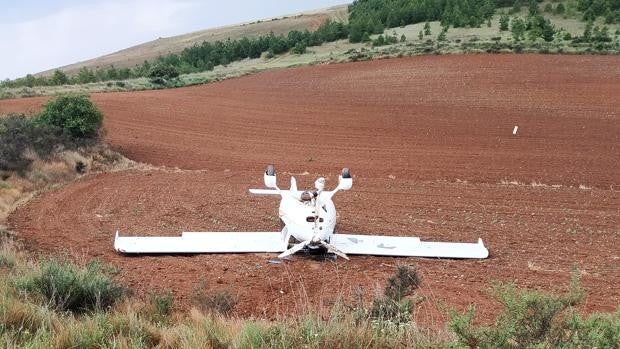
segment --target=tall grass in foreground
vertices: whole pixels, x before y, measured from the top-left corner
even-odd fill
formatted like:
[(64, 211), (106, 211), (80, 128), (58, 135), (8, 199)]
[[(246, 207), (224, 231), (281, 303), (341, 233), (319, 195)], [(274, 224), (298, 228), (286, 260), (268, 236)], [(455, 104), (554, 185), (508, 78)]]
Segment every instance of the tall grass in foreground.
[[(583, 297), (576, 281), (565, 295), (558, 295), (518, 290), (512, 286), (496, 284), (494, 294), (506, 306), (492, 326), (474, 325), (474, 312), (452, 313), (449, 329), (423, 329), (411, 321), (412, 303), (408, 297), (417, 290), (420, 281), (414, 268), (402, 266), (387, 282), (385, 292), (368, 306), (337, 304), (326, 318), (317, 312), (293, 315), (274, 321), (253, 318), (243, 319), (193, 309), (187, 314), (170, 312), (172, 297), (168, 294), (154, 294), (145, 302), (123, 297), (122, 288), (96, 263), (80, 267), (64, 260), (30, 260), (20, 250), (15, 248), (10, 237), (2, 237), (0, 244), (0, 348), (555, 348), (612, 348), (620, 342), (620, 310), (613, 314), (595, 314), (583, 319), (573, 308)], [(67, 302), (67, 299), (79, 299), (83, 302)]]

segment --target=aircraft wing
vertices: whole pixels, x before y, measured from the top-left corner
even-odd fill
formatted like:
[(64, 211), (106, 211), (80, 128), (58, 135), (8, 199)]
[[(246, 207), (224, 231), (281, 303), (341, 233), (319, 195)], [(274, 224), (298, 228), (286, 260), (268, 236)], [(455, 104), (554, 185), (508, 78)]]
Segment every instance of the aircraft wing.
[(164, 253), (172, 254), (179, 253), (229, 253), (272, 252), (284, 252), (287, 248), (287, 243), (284, 241), (282, 232), (183, 232), (181, 236), (171, 237), (130, 237), (132, 236), (121, 237), (117, 231), (115, 238), (114, 245), (115, 250), (122, 253), (132, 254), (143, 253), (149, 254)]
[(390, 256), (434, 257), (437, 258), (454, 258), (483, 259), (488, 257), (489, 253), (480, 238), (477, 243), (432, 242), (421, 241), (418, 237), (405, 237), (366, 235), (335, 234), (331, 238), (330, 243), (341, 251), (347, 254)]
[(263, 196), (272, 195), (281, 195), (281, 193), (295, 193), (299, 196), (304, 191), (294, 190), (296, 191), (286, 190), (266, 189), (249, 189), (249, 193), (256, 195), (265, 195)]

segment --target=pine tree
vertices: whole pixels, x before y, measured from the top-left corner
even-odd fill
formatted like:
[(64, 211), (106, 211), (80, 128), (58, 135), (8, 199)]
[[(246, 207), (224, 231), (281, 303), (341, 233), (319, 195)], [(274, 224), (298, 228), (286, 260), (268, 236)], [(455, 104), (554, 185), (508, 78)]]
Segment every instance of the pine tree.
[(524, 34), (526, 29), (526, 27), (525, 23), (523, 19), (519, 17), (515, 17), (512, 19), (511, 30), (512, 34), (515, 41), (518, 41), (524, 38)]
[(424, 35), (428, 36), (431, 35), (431, 30), (430, 23), (428, 22), (426, 22), (424, 26)]
[(509, 24), (510, 20), (509, 16), (504, 14), (505, 15), (501, 15), (499, 21), (499, 27), (500, 31), (507, 31), (509, 28)]

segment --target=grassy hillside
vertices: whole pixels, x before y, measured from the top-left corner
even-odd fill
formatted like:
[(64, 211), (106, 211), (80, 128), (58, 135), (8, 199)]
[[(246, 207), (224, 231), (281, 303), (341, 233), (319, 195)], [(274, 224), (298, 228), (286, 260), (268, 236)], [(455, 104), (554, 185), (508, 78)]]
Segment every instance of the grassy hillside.
[[(443, 11), (435, 5), (421, 0), (366, 0), (356, 2), (351, 7), (341, 6), (311, 13), (194, 33), (147, 43), (94, 60), (65, 67), (68, 74), (57, 69), (51, 77), (27, 77), (0, 83), (0, 98), (25, 97), (75, 91), (84, 92), (128, 91), (188, 86), (249, 74), (268, 69), (389, 57), (428, 54), (522, 52), (584, 54), (620, 54), (620, 9), (603, 15), (596, 15), (583, 5), (587, 0), (520, 1), (519, 6), (491, 8), (481, 12), (450, 8), (451, 2), (442, 1)], [(391, 4), (387, 13), (383, 7), (369, 6), (382, 1)], [(478, 4), (490, 4), (489, 0), (470, 0)], [(307, 29), (286, 31), (298, 25)], [(147, 61), (143, 60), (155, 54), (157, 59)], [(113, 64), (114, 68), (104, 68), (102, 64)], [(154, 72), (168, 72), (164, 76)], [(265, 30), (273, 34), (262, 35)], [(466, 9), (475, 8), (471, 3)]]
[[(58, 68), (70, 75), (77, 73), (79, 69), (85, 67), (91, 69), (105, 68), (113, 65), (117, 68), (130, 68), (142, 63), (146, 60), (151, 61), (160, 56), (179, 52), (187, 47), (207, 41), (225, 40), (229, 38), (234, 39), (245, 37), (254, 37), (268, 34), (272, 32), (277, 35), (284, 35), (293, 30), (314, 30), (327, 19), (338, 21), (347, 21), (347, 5), (334, 7), (258, 21), (254, 22), (203, 30), (176, 36), (161, 38), (93, 59), (64, 66)], [(55, 69), (42, 72), (36, 75), (51, 75)]]

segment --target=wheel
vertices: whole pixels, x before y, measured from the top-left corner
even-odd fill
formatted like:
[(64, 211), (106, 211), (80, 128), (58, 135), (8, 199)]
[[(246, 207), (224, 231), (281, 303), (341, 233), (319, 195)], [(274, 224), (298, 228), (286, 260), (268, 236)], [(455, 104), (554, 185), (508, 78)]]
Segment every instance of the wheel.
[(275, 171), (275, 167), (271, 164), (267, 166), (266, 171), (265, 173), (269, 176), (275, 176), (276, 172)]
[(350, 172), (349, 168), (343, 168), (343, 169), (341, 174), (342, 178), (351, 178)]

